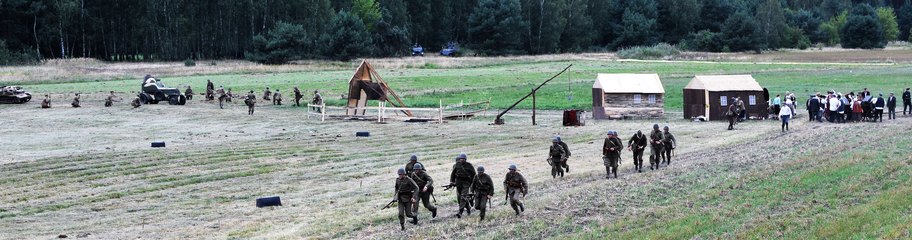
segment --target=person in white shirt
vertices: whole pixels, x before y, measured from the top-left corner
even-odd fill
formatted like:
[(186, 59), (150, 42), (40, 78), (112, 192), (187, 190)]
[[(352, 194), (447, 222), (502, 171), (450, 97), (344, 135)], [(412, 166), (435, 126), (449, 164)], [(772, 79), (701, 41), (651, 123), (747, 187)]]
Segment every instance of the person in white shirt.
[(783, 132), (788, 130), (789, 122), (793, 112), (792, 108), (787, 105), (791, 105), (791, 100), (786, 100), (786, 107), (781, 108), (779, 115), (779, 119), (780, 118), (782, 122), (782, 126), (781, 127)]
[(834, 96), (830, 97), (828, 101), (829, 101), (828, 109), (830, 113), (830, 117), (829, 122), (835, 122), (838, 117), (838, 111), (840, 103), (840, 101), (838, 97), (834, 95)]

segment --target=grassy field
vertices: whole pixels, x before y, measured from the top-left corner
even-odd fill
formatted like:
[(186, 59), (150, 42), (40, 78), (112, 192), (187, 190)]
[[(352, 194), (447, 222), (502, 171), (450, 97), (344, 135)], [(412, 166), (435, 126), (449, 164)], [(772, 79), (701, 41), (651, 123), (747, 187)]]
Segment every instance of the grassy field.
[[(520, 110), (506, 116), (507, 125), (491, 126), (492, 114), (465, 121), (450, 121), (444, 124), (354, 121), (320, 121), (291, 106), (259, 105), (252, 117), (238, 101), (219, 109), (217, 104), (193, 99), (187, 106), (146, 105), (135, 109), (120, 101), (110, 108), (101, 107), (103, 91), (130, 92), (139, 87), (138, 79), (79, 80), (64, 83), (36, 80), (26, 86), (34, 93), (53, 93), (56, 106), (41, 110), (36, 102), (19, 105), (0, 105), (3, 130), (0, 146), (0, 239), (54, 238), (63, 233), (70, 238), (111, 239), (143, 238), (162, 239), (469, 239), (796, 239), (912, 239), (912, 149), (912, 116), (876, 123), (835, 124), (806, 122), (803, 115), (792, 122), (792, 132), (780, 133), (778, 121), (749, 121), (738, 125), (736, 131), (724, 131), (726, 122), (687, 122), (677, 112), (656, 120), (590, 121), (583, 127), (560, 127), (560, 111), (539, 111), (539, 126), (529, 126), (528, 110)], [(782, 64), (670, 62), (634, 62), (591, 59), (525, 60), (495, 60), (463, 66), (442, 67), (389, 61), (379, 72), (412, 107), (492, 99), (494, 108), (505, 108), (537, 83), (572, 62), (572, 71), (542, 90), (538, 106), (551, 109), (588, 108), (592, 78), (597, 72), (659, 72), (669, 95), (666, 108), (673, 112), (680, 108), (680, 90), (694, 74), (752, 74), (773, 92), (869, 88), (875, 93), (912, 85), (910, 65), (828, 64)], [(455, 219), (456, 204), (454, 191), (435, 190), (440, 215), (432, 220), (425, 209), (420, 210), (420, 224), (399, 232), (395, 210), (378, 210), (390, 199), (396, 171), (412, 153), (418, 154), (438, 186), (447, 183), (453, 156), (464, 151), (475, 166), (484, 165), (496, 183), (501, 180), (509, 164), (518, 164), (531, 185), (525, 214), (516, 217), (504, 203), (501, 186), (495, 183), (495, 196), (487, 221), (479, 223), (476, 215)], [(290, 95), (290, 86), (324, 90), (326, 97), (339, 95), (352, 71), (342, 64), (318, 63), (319, 67), (300, 69), (290, 66), (274, 73), (220, 73), (212, 75), (162, 77), (169, 85), (192, 84), (199, 93), (208, 78), (237, 92), (269, 86)], [(656, 171), (633, 172), (630, 152), (624, 151), (619, 179), (606, 180), (599, 150), (605, 130), (618, 130), (624, 141), (637, 130), (647, 131), (653, 123), (670, 126), (680, 143), (672, 165)], [(564, 179), (552, 179), (545, 158), (550, 138), (557, 133), (572, 147), (571, 171)], [(282, 196), (283, 207), (254, 208), (254, 199), (266, 196)], [(69, 108), (62, 94), (87, 91), (82, 108)], [(151, 141), (167, 141), (166, 149), (149, 149)], [(355, 131), (371, 131), (370, 138), (355, 138)], [(575, 98), (567, 102), (567, 81)]]
[[(658, 73), (662, 78), (666, 93), (666, 109), (670, 111), (682, 111), (681, 89), (697, 74), (753, 74), (758, 81), (772, 93), (797, 92), (802, 99), (811, 93), (833, 89), (845, 92), (858, 91), (867, 86), (874, 92), (899, 92), (911, 83), (912, 65), (822, 64), (787, 64), (761, 63), (647, 62), (601, 61), (574, 60), (565, 61), (522, 63), (511, 63), (462, 68), (434, 69), (407, 68), (391, 69), (378, 69), (381, 75), (403, 98), (406, 105), (417, 107), (437, 107), (441, 100), (446, 104), (482, 101), (492, 99), (492, 108), (505, 108), (526, 94), (534, 87), (569, 64), (574, 64), (570, 71), (542, 88), (538, 94), (538, 107), (544, 109), (591, 109), (591, 86), (597, 73)], [(354, 69), (290, 72), (286, 73), (232, 74), (200, 76), (164, 77), (165, 85), (183, 87), (191, 85), (198, 94), (204, 92), (206, 80), (231, 89), (238, 94), (253, 90), (259, 95), (265, 87), (281, 90), (287, 99), (291, 97), (291, 87), (298, 86), (305, 92), (308, 100), (313, 89), (320, 89), (330, 105), (342, 105), (343, 101), (339, 96), (347, 91), (347, 81)], [(109, 91), (125, 93), (138, 90), (141, 76), (135, 79), (28, 85), (24, 86), (37, 95), (45, 93), (103, 93)], [(531, 100), (518, 105), (521, 108), (531, 108)]]

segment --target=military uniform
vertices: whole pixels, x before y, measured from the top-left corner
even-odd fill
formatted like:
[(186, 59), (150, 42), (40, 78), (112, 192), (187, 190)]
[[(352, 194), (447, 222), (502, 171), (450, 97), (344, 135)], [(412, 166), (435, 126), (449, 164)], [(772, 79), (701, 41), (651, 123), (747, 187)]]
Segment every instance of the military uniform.
[(80, 98), (79, 94), (76, 94), (71, 104), (73, 106), (71, 107), (77, 108), (81, 107), (80, 102)]
[(227, 96), (223, 88), (220, 87), (216, 92), (218, 96), (219, 105), (220, 109), (223, 109), (223, 104), (227, 98)]
[(413, 214), (412, 209), (412, 204), (414, 204), (418, 196), (418, 186), (410, 177), (401, 177), (396, 180), (395, 188), (396, 190), (395, 194), (398, 204), (398, 216), (402, 229), (404, 230), (405, 216), (413, 219), (414, 220), (410, 223), (417, 224), (417, 215)]
[(471, 212), (471, 199), (468, 199), (472, 182), (476, 174), (474, 167), (468, 161), (460, 161), (455, 164), (451, 173), (450, 182), (456, 184), (458, 202), (460, 209), (456, 217), (460, 217), (464, 209), (469, 215)]
[(209, 80), (207, 80), (206, 95), (206, 100), (209, 101), (214, 100), (214, 89), (215, 91), (214, 84)]
[(664, 139), (663, 143), (664, 147), (664, 151), (662, 153), (663, 161), (666, 165), (670, 165), (670, 163), (672, 156), (672, 152), (675, 147), (676, 149), (676, 142), (675, 138), (673, 134), (667, 131), (665, 131), (664, 133), (663, 131)]
[(650, 136), (650, 144), (651, 148), (650, 157), (650, 169), (658, 169), (660, 162), (661, 158), (660, 154), (662, 154), (664, 150), (664, 144), (665, 138), (663, 133), (657, 129), (654, 129)]
[(272, 100), (274, 105), (283, 105), (281, 104), (282, 98), (282, 96), (279, 90), (277, 89), (275, 93), (273, 95), (273, 100)]
[(46, 98), (42, 101), (41, 106), (41, 108), (51, 108), (51, 102), (49, 98), (50, 97), (46, 95)]
[(729, 121), (729, 125), (727, 129), (729, 130), (733, 130), (736, 121), (738, 108), (734, 105), (729, 105), (729, 107), (725, 114)]
[(569, 158), (571, 155), (571, 153), (567, 144), (559, 139), (559, 143), (563, 148), (566, 154), (566, 155), (562, 161), (562, 167), (566, 168), (565, 169), (565, 172), (569, 173), (569, 167), (568, 162)]
[[(433, 193), (433, 180), (425, 171), (421, 170), (422, 171), (416, 171), (408, 175), (415, 182), (418, 187), (418, 201), (421, 201), (426, 209), (432, 212), (432, 217), (436, 217), (437, 208), (430, 200)], [(419, 207), (418, 203), (413, 204), (413, 214), (417, 215)], [(425, 187), (428, 190), (424, 191)]]
[[(603, 161), (606, 168), (606, 178), (609, 178), (613, 174), (617, 179), (617, 172), (620, 162), (620, 153), (623, 148), (623, 143), (618, 137), (614, 136), (605, 139), (603, 146)], [(612, 136), (617, 133), (612, 132)]]
[(527, 182), (523, 176), (517, 171), (515, 171), (515, 166), (510, 166), (513, 170), (507, 173), (505, 177), (504, 184), (504, 188), (509, 200), (511, 206), (518, 216), (522, 212), (524, 212), (524, 207), (523, 200), (524, 196), (528, 193), (528, 186)]
[(493, 182), (489, 175), (480, 170), (476, 176), (473, 181), (472, 187), (472, 191), (474, 194), (474, 201), (475, 209), (479, 210), (480, 221), (484, 219), (488, 202), (490, 197), (493, 196), (494, 191), (494, 187)]
[(566, 153), (563, 148), (555, 141), (551, 146), (549, 150), (549, 157), (551, 164), (552, 169), (551, 172), (553, 179), (557, 176), (564, 177), (564, 172), (562, 166), (564, 160), (566, 156)]
[[(321, 105), (323, 104), (323, 100), (319, 92), (315, 90), (314, 95), (314, 96), (311, 103), (313, 105)], [(312, 107), (312, 108), (315, 112), (317, 109), (317, 107)]]
[(419, 162), (415, 161), (410, 161), (405, 165), (405, 169), (407, 173), (407, 174), (411, 174), (415, 172), (414, 165), (417, 164), (415, 163), (420, 164)]
[(116, 97), (112, 91), (109, 96), (106, 98), (104, 106), (106, 107), (110, 107), (113, 106), (113, 102)]
[(295, 87), (293, 91), (294, 93), (294, 99), (295, 103), (294, 106), (299, 107), (300, 105), (300, 100), (303, 96), (299, 89), (300, 88)]
[(251, 115), (255, 112), (254, 111), (256, 101), (256, 97), (253, 93), (252, 90), (245, 98), (244, 102), (248, 107), (248, 114)]
[(269, 89), (270, 88), (266, 88), (265, 92), (264, 90), (263, 100), (271, 101), (271, 97), (272, 93)]
[(633, 161), (635, 165), (635, 169), (640, 172), (642, 172), (643, 160), (643, 154), (647, 145), (648, 141), (646, 136), (639, 131), (632, 136), (628, 142), (628, 144), (631, 149), (633, 153)]
[(190, 86), (187, 86), (187, 87), (184, 93), (185, 96), (188, 101), (191, 100), (192, 100), (193, 95), (193, 91)]

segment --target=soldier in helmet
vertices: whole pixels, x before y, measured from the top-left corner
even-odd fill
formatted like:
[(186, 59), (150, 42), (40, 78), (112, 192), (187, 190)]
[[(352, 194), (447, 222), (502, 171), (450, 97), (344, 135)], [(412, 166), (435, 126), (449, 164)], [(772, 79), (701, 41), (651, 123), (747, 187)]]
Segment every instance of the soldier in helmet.
[[(424, 206), (427, 209), (432, 212), (432, 218), (435, 218), (437, 214), (437, 209), (434, 205), (430, 200), (431, 196), (433, 193), (433, 179), (426, 173), (424, 168), (421, 163), (415, 163), (413, 166), (413, 172), (409, 174), (410, 178), (417, 184), (419, 193), (418, 194), (418, 199)], [(417, 217), (419, 206), (417, 202), (416, 202), (413, 207), (413, 214)], [(408, 169), (405, 171), (408, 172)]]
[(663, 144), (664, 146), (663, 151), (660, 155), (663, 157), (663, 161), (666, 165), (670, 165), (672, 155), (672, 151), (676, 148), (676, 141), (674, 136), (669, 130), (669, 126), (664, 126), (663, 130), (664, 139)]
[(272, 91), (270, 91), (269, 87), (266, 87), (265, 92), (264, 90), (263, 100), (270, 101), (271, 101)]
[(566, 152), (560, 144), (560, 140), (556, 137), (552, 139), (552, 144), (549, 150), (549, 162), (551, 166), (551, 172), (553, 179), (557, 176), (563, 177), (564, 173), (562, 165), (564, 164), (563, 162), (566, 158)]
[(483, 221), (485, 216), (487, 204), (490, 198), (493, 197), (494, 189), (493, 182), (488, 174), (485, 173), (485, 169), (482, 165), (477, 168), (478, 173), (475, 177), (472, 184), (472, 191), (474, 194), (474, 201), (475, 209), (479, 210), (479, 214), (480, 218), (479, 221)]
[(294, 87), (293, 90), (294, 95), (294, 99), (295, 103), (294, 106), (299, 107), (300, 105), (300, 99), (304, 98), (303, 97), (303, 95), (298, 87)]
[(51, 103), (49, 95), (46, 94), (44, 99), (41, 104), (41, 108), (51, 108)]
[(635, 169), (639, 172), (642, 172), (643, 160), (643, 155), (644, 151), (647, 146), (648, 141), (646, 137), (642, 132), (643, 131), (638, 130), (637, 133), (632, 136), (628, 142), (628, 149), (633, 152), (633, 161), (635, 165)]
[(193, 91), (191, 87), (191, 86), (188, 85), (184, 92), (184, 94), (187, 100), (192, 100), (193, 95)]
[(417, 225), (418, 220), (417, 215), (412, 213), (412, 204), (416, 203), (418, 195), (418, 185), (410, 178), (406, 176), (405, 169), (401, 168), (398, 171), (398, 177), (396, 180), (395, 186), (396, 192), (394, 193), (396, 197), (394, 200), (398, 201), (398, 216), (400, 224), (402, 230), (405, 230), (404, 224), (405, 222), (405, 217), (413, 218), (410, 223)]
[(463, 153), (456, 156), (456, 162), (451, 173), (450, 183), (456, 185), (458, 202), (460, 208), (456, 218), (461, 218), (464, 209), (470, 216), (471, 212), (470, 203), (471, 199), (469, 199), (471, 184), (476, 174), (475, 170), (471, 163), (467, 162), (467, 155)]
[(244, 101), (245, 103), (248, 107), (248, 114), (251, 115), (254, 113), (254, 109), (256, 102), (256, 97), (253, 90), (250, 90), (246, 97)]
[(651, 149), (650, 156), (650, 168), (651, 170), (659, 168), (661, 158), (660, 154), (662, 154), (664, 150), (665, 135), (659, 130), (659, 125), (654, 123), (653, 130), (649, 136)]
[[(318, 106), (323, 104), (323, 99), (320, 93), (319, 94), (319, 90), (315, 90), (314, 92), (314, 96), (311, 102), (312, 105)], [(317, 107), (312, 107), (312, 110), (316, 111), (317, 109)], [(344, 94), (343, 95), (344, 97)]]
[(113, 106), (113, 102), (118, 98), (115, 94), (114, 91), (110, 91), (110, 95), (105, 99), (105, 103), (104, 105), (105, 107), (109, 107)]
[(518, 170), (516, 165), (514, 164), (509, 166), (509, 172), (506, 174), (504, 182), (504, 188), (509, 200), (511, 206), (517, 215), (524, 211), (523, 199), (528, 192), (528, 186), (527, 182), (523, 176)]
[(80, 102), (80, 95), (79, 93), (75, 93), (75, 96), (71, 104), (73, 106), (71, 107), (77, 108), (81, 107)]
[(603, 160), (606, 167), (606, 179), (610, 177), (613, 174), (617, 179), (617, 172), (619, 165), (620, 157), (620, 153), (623, 148), (622, 142), (617, 136), (617, 131), (609, 131), (603, 145)]
[(276, 89), (275, 93), (273, 95), (273, 100), (272, 100), (274, 105), (282, 105), (282, 96), (279, 89)]
[(206, 100), (209, 101), (214, 100), (214, 89), (215, 91), (214, 84), (210, 81), (212, 80), (207, 80), (206, 95)]
[(405, 166), (405, 167), (407, 174), (411, 174), (414, 170), (414, 165), (419, 163), (418, 160), (418, 158), (416, 154), (412, 154), (410, 157), (409, 161)]
[(228, 97), (223, 87), (222, 86), (218, 86), (220, 87), (216, 90), (216, 93), (218, 97), (219, 105), (220, 109), (223, 109), (223, 104), (226, 100)]
[(563, 159), (562, 160), (562, 167), (565, 168), (565, 172), (568, 173), (569, 173), (569, 167), (568, 162), (569, 158), (571, 155), (571, 153), (568, 146), (565, 142), (563, 142), (560, 136), (555, 136), (559, 143), (563, 148), (566, 154), (565, 158)]

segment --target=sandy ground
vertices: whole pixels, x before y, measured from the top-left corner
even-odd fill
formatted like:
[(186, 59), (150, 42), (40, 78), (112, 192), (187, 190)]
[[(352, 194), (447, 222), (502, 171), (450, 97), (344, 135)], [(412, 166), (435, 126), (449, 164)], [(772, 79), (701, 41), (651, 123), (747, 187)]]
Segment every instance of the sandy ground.
[[(2, 239), (51, 238), (61, 234), (99, 239), (152, 238), (386, 238), (395, 233), (395, 210), (378, 211), (391, 195), (393, 174), (413, 152), (419, 155), (439, 187), (447, 182), (454, 155), (465, 151), (473, 164), (486, 166), (497, 181), (510, 163), (518, 164), (534, 188), (529, 206), (540, 209), (552, 202), (566, 200), (565, 195), (547, 193), (564, 184), (599, 184), (603, 170), (599, 151), (605, 130), (618, 130), (625, 140), (637, 130), (648, 130), (653, 123), (670, 126), (681, 143), (677, 153), (683, 161), (702, 165), (726, 161), (724, 147), (757, 141), (776, 142), (777, 122), (750, 122), (739, 125), (738, 130), (724, 131), (726, 122), (693, 123), (671, 115), (666, 120), (592, 121), (585, 127), (560, 127), (559, 112), (539, 112), (539, 126), (532, 126), (524, 111), (509, 115), (505, 126), (490, 126), (491, 117), (440, 124), (391, 122), (382, 124), (366, 121), (320, 121), (304, 113), (303, 108), (260, 106), (255, 116), (245, 116), (246, 110), (239, 102), (219, 110), (216, 104), (194, 101), (185, 106), (149, 105), (134, 109), (122, 102), (111, 108), (103, 108), (99, 96), (88, 96), (79, 110), (59, 102), (54, 109), (39, 109), (37, 102), (21, 105), (0, 105), (5, 115), (0, 150), (5, 153), (0, 160), (4, 175), (0, 177), (0, 233)], [(544, 160), (550, 137), (559, 133), (573, 151), (571, 174), (564, 180), (551, 180), (550, 168)], [(453, 192), (437, 191), (441, 217), (422, 223), (438, 237), (453, 231), (462, 231), (458, 236), (478, 236), (472, 231), (456, 229), (469, 223), (450, 224), (455, 206)], [(657, 177), (656, 173), (632, 174), (631, 152), (624, 152), (621, 175), (624, 181), (638, 182)], [(255, 197), (281, 195), (284, 207), (258, 209), (253, 206)], [(491, 214), (502, 221), (486, 228), (499, 231), (519, 223), (511, 222), (506, 206)], [(162, 150), (148, 147), (151, 141), (164, 141), (169, 145)], [(354, 138), (355, 131), (371, 131), (370, 138)], [(797, 120), (792, 127), (798, 129), (811, 127)], [(534, 213), (526, 218), (548, 218), (544, 213)], [(789, 141), (801, 141), (800, 134), (790, 134)]]

